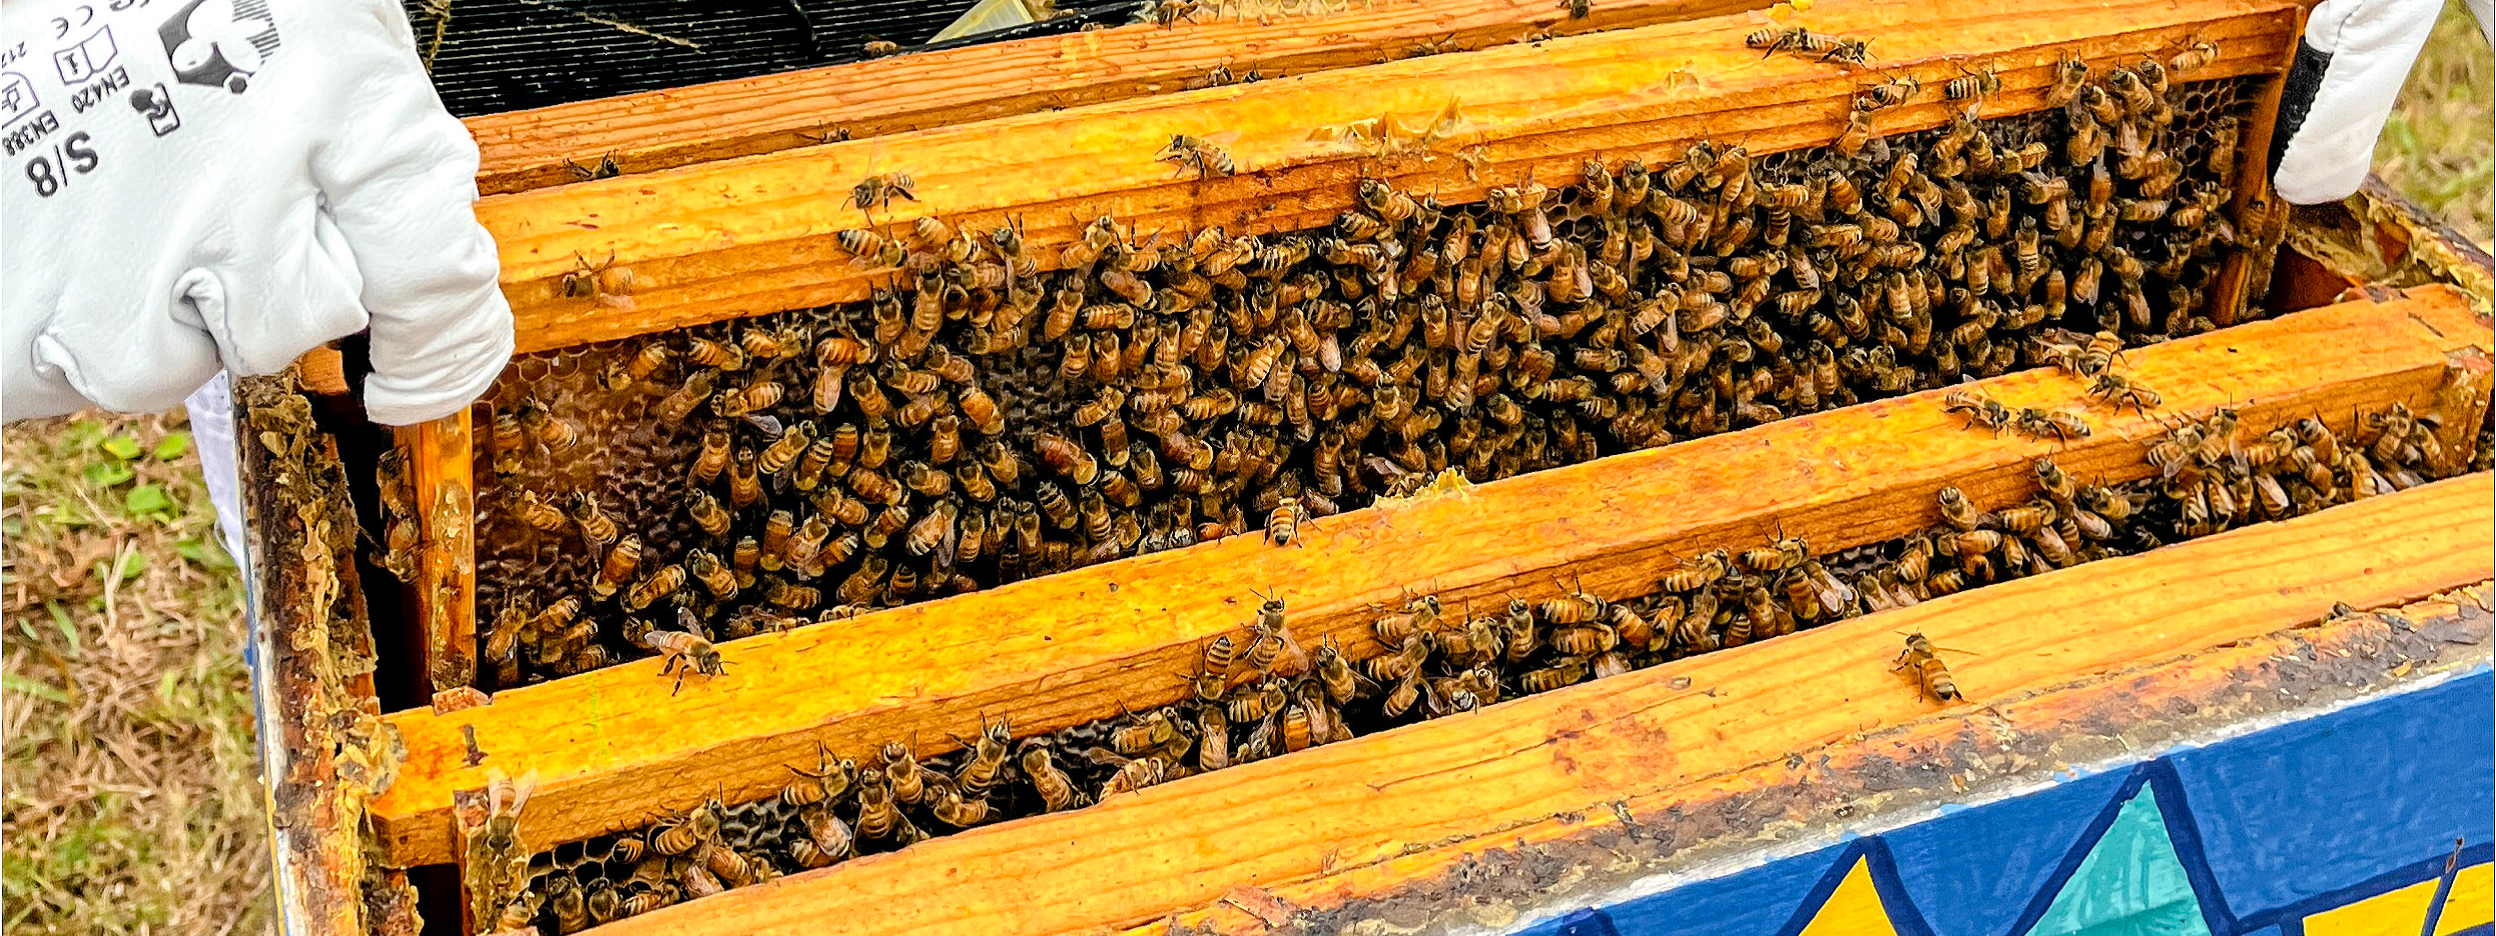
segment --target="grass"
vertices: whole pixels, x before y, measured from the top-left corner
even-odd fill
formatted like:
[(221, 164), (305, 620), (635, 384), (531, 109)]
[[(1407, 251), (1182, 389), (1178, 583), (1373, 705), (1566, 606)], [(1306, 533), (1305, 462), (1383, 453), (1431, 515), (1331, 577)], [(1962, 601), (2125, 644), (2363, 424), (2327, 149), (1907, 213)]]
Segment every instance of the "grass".
[(217, 934), (270, 930), (267, 857), (243, 647), (243, 593), (234, 565), (219, 547), (195, 452), (179, 417), (81, 417), (8, 427), (0, 441), (1, 624), (0, 721), (5, 727), (0, 806), (0, 904), (9, 933)]
[[(0, 533), (6, 539), (0, 579), (0, 723), (5, 723), (5, 765), (0, 767), (1, 919), (11, 933), (219, 934), (269, 931), (265, 837), (243, 666), (241, 585), (212, 533), (213, 516), (179, 417), (78, 417), (0, 429)], [(2489, 129), (2496, 98), (2489, 48), (2458, 1), (2449, 4), (2377, 148), (2377, 168), (2395, 187), (2483, 244), (2491, 236), (2491, 183), (2496, 167)]]
[(2496, 56), (2460, 0), (2450, 0), (2406, 84), (2376, 149), (2376, 171), (2398, 190), (2475, 242), (2485, 245), (2496, 231), (2496, 186), (2496, 137), (2491, 130), (2491, 111), (2496, 108)]

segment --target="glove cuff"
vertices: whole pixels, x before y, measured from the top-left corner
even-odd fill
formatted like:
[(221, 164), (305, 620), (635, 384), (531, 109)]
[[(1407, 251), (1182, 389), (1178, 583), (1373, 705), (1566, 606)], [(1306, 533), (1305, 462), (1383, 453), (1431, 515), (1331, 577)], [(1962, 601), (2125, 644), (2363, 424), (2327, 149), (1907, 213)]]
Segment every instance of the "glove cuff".
[(2332, 60), (2332, 55), (2300, 39), (2294, 60), (2283, 82), (2283, 91), (2265, 164), (2275, 170), (2280, 166), (2288, 144), (2303, 127), (2311, 112), (2326, 71)]
[(459, 350), (464, 362), (440, 368), (436, 372), (462, 375), (456, 380), (440, 383), (396, 379), (377, 371), (365, 377), (363, 399), (368, 418), (375, 423), (393, 426), (406, 426), (438, 419), (456, 413), (484, 394), (501, 375), (514, 351), (514, 337), (506, 321), (505, 327), (492, 330), (476, 344)]

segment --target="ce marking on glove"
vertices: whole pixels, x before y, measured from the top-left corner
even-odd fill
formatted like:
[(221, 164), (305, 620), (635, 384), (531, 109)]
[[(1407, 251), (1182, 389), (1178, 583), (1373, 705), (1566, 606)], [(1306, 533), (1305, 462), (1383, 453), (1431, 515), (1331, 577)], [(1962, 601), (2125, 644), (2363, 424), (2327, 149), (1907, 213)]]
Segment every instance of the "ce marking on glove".
[(74, 175), (85, 175), (94, 171), (101, 162), (88, 133), (82, 131), (69, 134), (48, 153), (36, 155), (25, 167), (25, 173), (40, 197), (49, 198), (64, 189)]

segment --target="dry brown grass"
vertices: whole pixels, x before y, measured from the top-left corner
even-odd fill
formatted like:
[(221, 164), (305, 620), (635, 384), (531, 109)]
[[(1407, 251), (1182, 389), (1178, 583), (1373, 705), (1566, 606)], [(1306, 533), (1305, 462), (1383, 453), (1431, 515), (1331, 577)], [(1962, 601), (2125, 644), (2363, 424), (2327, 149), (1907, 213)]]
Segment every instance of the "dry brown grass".
[(234, 566), (217, 544), (209, 502), (180, 415), (168, 417), (83, 417), (8, 427), (0, 438), (0, 532), (5, 534), (5, 569), (0, 571), (5, 747), (0, 833), (7, 839), (0, 894), (9, 933), (213, 934), (266, 932), (270, 927), (266, 838), (245, 669), (243, 596)]

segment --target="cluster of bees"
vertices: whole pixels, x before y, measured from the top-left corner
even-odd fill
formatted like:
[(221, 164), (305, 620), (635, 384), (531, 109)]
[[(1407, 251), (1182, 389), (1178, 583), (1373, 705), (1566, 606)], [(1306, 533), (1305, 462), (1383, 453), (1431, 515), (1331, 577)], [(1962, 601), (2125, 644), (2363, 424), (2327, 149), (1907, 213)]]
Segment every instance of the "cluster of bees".
[[(890, 271), (891, 285), (858, 304), (770, 315), (522, 358), (495, 390), (479, 454), (480, 681), (488, 689), (565, 675), (652, 653), (742, 636), (776, 621), (836, 617), (1255, 530), (1287, 503), (1316, 517), (1362, 506), (1394, 486), (1454, 469), (1476, 483), (2050, 362), (2061, 328), (2130, 345), (2208, 329), (2205, 292), (2233, 235), (2218, 209), (2231, 191), (2239, 83), (2169, 84), (2177, 69), (2147, 59), (2096, 78), (2073, 62), (2059, 109), (1814, 150), (1752, 156), (1740, 146), (1699, 142), (1670, 163), (1587, 163), (1578, 184), (1556, 190), (1530, 179), (1491, 188), (1482, 203), (1455, 207), (1369, 179), (1332, 227), (1293, 234), (1142, 237), (1105, 216), (1043, 265), (1015, 225), (970, 232), (926, 216), (893, 235), (861, 227), (839, 237), (857, 264)], [(864, 216), (915, 196), (906, 171), (864, 179), (849, 201)], [(1227, 157), (1183, 137), (1162, 155), (1201, 174), (1227, 171)], [(584, 264), (592, 302), (610, 277)]]
[[(1185, 698), (1172, 704), (1020, 740), (1006, 721), (983, 722), (963, 750), (921, 759), (902, 741), (888, 742), (859, 762), (824, 752), (775, 797), (732, 806), (715, 800), (635, 832), (578, 843), (536, 857), (527, 890), (503, 921), (561, 934), (679, 900), (910, 844), (973, 825), (1075, 808), (1153, 785), (1866, 614), (2265, 520), (2276, 520), (2458, 474), (2487, 453), (2449, 453), (2436, 441), (2442, 418), (2396, 405), (2365, 416), (2348, 439), (2311, 417), (2256, 435), (2227, 410), (2185, 420), (2145, 452), (2153, 476), (2116, 486), (2081, 483), (2048, 457), (2032, 462), (2033, 498), (1985, 512), (1954, 487), (1937, 491), (1939, 525), (1895, 540), (1822, 555), (1790, 535), (1689, 557), (1659, 572), (1650, 594), (1617, 601), (1573, 589), (1552, 598), (1472, 611), (1423, 595), (1379, 612), (1353, 648), (1295, 638), (1283, 602), (1265, 599), (1243, 630), (1204, 643)], [(1962, 689), (1932, 642), (1912, 634), (1894, 665), (1901, 677), (1938, 704), (1959, 701)]]

